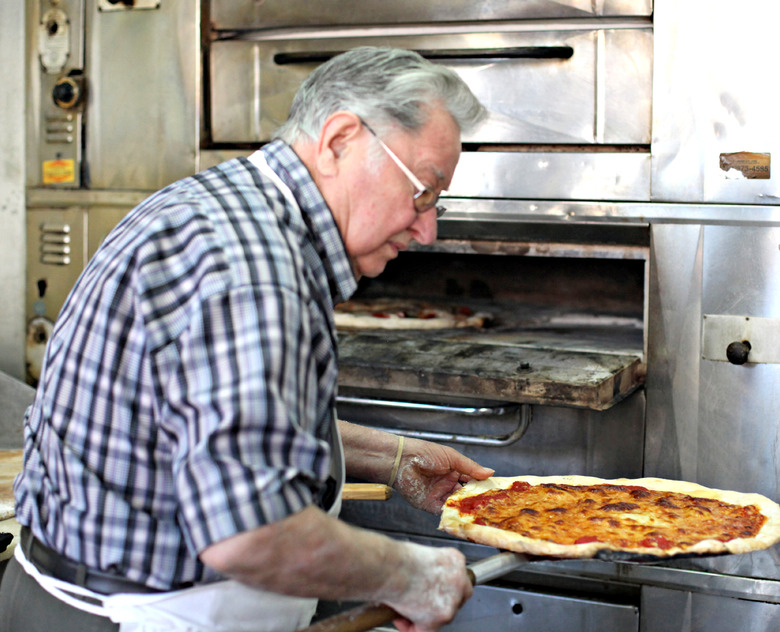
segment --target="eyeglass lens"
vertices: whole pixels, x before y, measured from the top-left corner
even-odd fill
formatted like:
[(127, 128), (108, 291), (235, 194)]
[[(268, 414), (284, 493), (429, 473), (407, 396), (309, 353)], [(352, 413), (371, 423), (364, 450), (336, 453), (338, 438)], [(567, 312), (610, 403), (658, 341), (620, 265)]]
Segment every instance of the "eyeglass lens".
[(437, 204), (439, 196), (435, 192), (429, 188), (425, 188), (424, 190), (417, 193), (414, 197), (414, 203), (417, 213), (422, 213), (427, 211), (434, 207), (436, 208), (437, 218), (442, 216), (446, 212), (446, 208)]

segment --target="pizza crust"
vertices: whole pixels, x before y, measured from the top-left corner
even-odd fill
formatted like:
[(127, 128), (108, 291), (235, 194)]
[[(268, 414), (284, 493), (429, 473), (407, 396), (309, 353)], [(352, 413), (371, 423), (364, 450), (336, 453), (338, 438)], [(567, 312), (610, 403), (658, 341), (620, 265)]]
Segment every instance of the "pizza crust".
[(458, 321), (448, 318), (436, 317), (421, 319), (395, 316), (391, 315), (379, 318), (368, 315), (352, 314), (335, 312), (334, 319), (337, 329), (357, 329), (418, 330), (441, 329), (469, 327), (482, 327), (486, 318), (479, 315)]
[[(380, 299), (354, 299), (346, 301), (336, 306), (334, 312), (334, 321), (337, 329), (424, 330), (458, 328), (466, 327), (481, 328), (492, 318), (489, 314), (481, 312), (474, 313), (468, 308), (461, 308), (400, 299)], [(416, 314), (425, 314), (417, 317)]]
[(12, 498), (5, 500), (0, 498), (0, 521), (15, 517), (15, 502)]
[[(703, 540), (691, 546), (662, 549), (657, 547), (633, 548), (626, 552), (633, 556), (672, 557), (676, 556), (734, 554), (766, 549), (780, 541), (780, 505), (763, 496), (753, 493), (742, 493), (708, 488), (694, 483), (656, 478), (624, 479), (608, 479), (574, 475), (540, 477), (536, 476), (492, 477), (482, 481), (472, 481), (454, 493), (451, 498), (456, 500), (480, 494), (491, 489), (503, 489), (511, 486), (514, 482), (521, 481), (534, 485), (545, 484), (593, 485), (606, 484), (640, 486), (652, 490), (675, 492), (700, 497), (714, 499), (740, 506), (756, 505), (767, 519), (758, 534), (751, 538), (739, 538), (724, 542), (717, 540)], [(526, 537), (517, 533), (488, 526), (473, 524), (471, 516), (462, 514), (455, 508), (445, 504), (441, 517), (439, 529), (460, 538), (506, 550), (547, 557), (570, 558), (591, 558), (603, 555), (605, 551), (625, 551), (621, 548), (602, 542), (592, 542), (581, 544), (562, 544)], [(636, 520), (636, 514), (623, 514), (619, 516)]]

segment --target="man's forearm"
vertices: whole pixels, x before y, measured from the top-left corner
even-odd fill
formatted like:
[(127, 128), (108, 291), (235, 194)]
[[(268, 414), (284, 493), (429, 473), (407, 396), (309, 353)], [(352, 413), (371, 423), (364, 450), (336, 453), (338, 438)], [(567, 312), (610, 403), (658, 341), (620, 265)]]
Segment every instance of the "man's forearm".
[(279, 593), (303, 597), (316, 597), (328, 599), (370, 599), (379, 594), (393, 595), (404, 590), (405, 585), (387, 586), (389, 575), (386, 569), (395, 568), (402, 563), (403, 550), (399, 544), (384, 536), (350, 526), (326, 514), (317, 508), (310, 507), (282, 521), (239, 534), (208, 547), (200, 556), (203, 561), (223, 574), (251, 586)]
[(435, 625), (418, 629), (436, 629), (453, 616), (456, 610), (472, 592), (471, 583), (465, 570), (465, 558), (453, 548), (437, 548), (393, 540), (389, 537), (350, 526), (311, 506), (278, 522), (230, 537), (206, 548), (200, 555), (203, 562), (226, 576), (251, 586), (277, 593), (330, 600), (380, 601), (388, 604), (402, 615), (414, 621), (429, 621)]
[(388, 483), (397, 451), (399, 439), (396, 435), (379, 430), (354, 424), (339, 420), (339, 426), (345, 453), (346, 471), (349, 476), (376, 483)]

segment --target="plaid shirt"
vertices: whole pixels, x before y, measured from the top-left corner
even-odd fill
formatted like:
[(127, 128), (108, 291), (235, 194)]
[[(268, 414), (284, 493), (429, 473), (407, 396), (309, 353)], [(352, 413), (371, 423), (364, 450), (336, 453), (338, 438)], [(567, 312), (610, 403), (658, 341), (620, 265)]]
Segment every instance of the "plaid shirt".
[(298, 206), (290, 203), (271, 181), (246, 159), (236, 159), (170, 185), (141, 204), (116, 227), (87, 266), (65, 304), (50, 339), (35, 402), (25, 417), (25, 471), (16, 479), (17, 519), (40, 539), (73, 560), (161, 589), (217, 578), (197, 560), (197, 552), (221, 539), (283, 518), (312, 503), (329, 473), (330, 453), (328, 443), (335, 407), (337, 364), (332, 306), (352, 294), (357, 286), (334, 218), (306, 169), (289, 146), (277, 140), (262, 150), (270, 167), (292, 191)]

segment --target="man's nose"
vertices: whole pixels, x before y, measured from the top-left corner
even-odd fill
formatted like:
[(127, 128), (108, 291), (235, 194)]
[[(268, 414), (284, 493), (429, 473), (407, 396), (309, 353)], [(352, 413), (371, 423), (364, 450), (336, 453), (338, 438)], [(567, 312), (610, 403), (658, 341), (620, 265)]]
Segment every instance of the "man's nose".
[(414, 235), (413, 239), (421, 245), (427, 245), (433, 243), (437, 236), (437, 212), (435, 206), (422, 213), (418, 214), (414, 222), (411, 227)]

